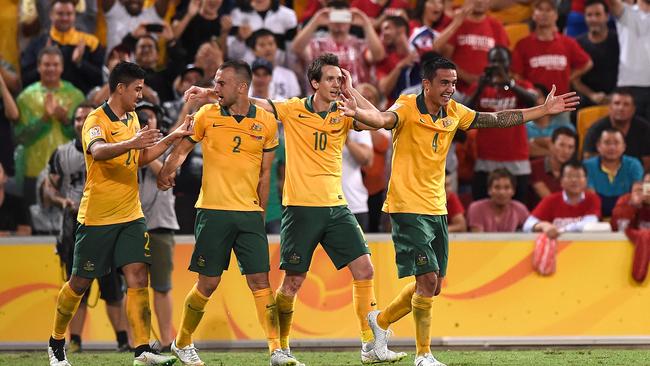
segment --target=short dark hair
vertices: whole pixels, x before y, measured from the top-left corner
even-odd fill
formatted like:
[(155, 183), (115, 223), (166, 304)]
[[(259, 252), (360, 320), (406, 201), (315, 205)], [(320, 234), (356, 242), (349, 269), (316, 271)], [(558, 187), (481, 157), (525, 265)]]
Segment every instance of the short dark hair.
[(327, 2), (327, 6), (328, 8), (341, 9), (345, 9), (350, 8), (348, 1), (342, 0), (331, 0)]
[(92, 102), (88, 100), (84, 100), (79, 104), (75, 107), (71, 118), (70, 121), (72, 121), (72, 124), (74, 124), (75, 116), (78, 110), (81, 109), (90, 109), (94, 110), (96, 107)]
[(512, 186), (513, 190), (516, 189), (516, 180), (514, 176), (506, 169), (502, 168), (498, 168), (498, 169), (493, 170), (488, 176), (487, 184), (488, 190), (496, 180), (500, 179), (505, 178), (509, 179)]
[(571, 159), (563, 164), (560, 173), (560, 177), (563, 177), (565, 173), (566, 168), (569, 167), (574, 169), (578, 169), (583, 171), (586, 176), (587, 172), (586, 169), (582, 163), (575, 159)]
[(250, 86), (252, 79), (252, 72), (251, 68), (249, 64), (241, 60), (230, 60), (224, 62), (219, 68), (220, 70), (224, 70), (229, 68), (233, 69), (236, 75)]
[(425, 79), (430, 81), (434, 79), (436, 75), (437, 70), (442, 69), (451, 69), (456, 70), (457, 68), (455, 64), (451, 61), (443, 57), (438, 57), (423, 63), (421, 75), (422, 79)]
[(578, 143), (577, 142), (578, 137), (576, 133), (572, 129), (568, 127), (563, 126), (558, 128), (557, 128), (552, 132), (551, 137), (551, 143), (555, 143), (559, 136), (563, 135), (568, 136), (574, 139), (574, 142)]
[(152, 41), (157, 52), (159, 52), (158, 40), (151, 34), (145, 34), (137, 39), (135, 45), (137, 49), (137, 44), (143, 39), (149, 39)]
[(603, 6), (606, 13), (609, 13), (609, 7), (607, 3), (603, 0), (586, 0), (584, 6), (585, 8), (589, 6), (600, 4)]
[(68, 3), (73, 5), (74, 8), (78, 4), (78, 0), (51, 0), (50, 3), (50, 9), (51, 11), (55, 4), (59, 3), (68, 4)]
[(313, 80), (320, 81), (322, 77), (322, 68), (328, 65), (338, 67), (340, 67), (339, 60), (337, 56), (331, 53), (324, 53), (319, 56), (308, 66), (307, 75), (309, 82)]
[(147, 73), (139, 66), (137, 64), (125, 61), (122, 61), (116, 65), (109, 75), (109, 90), (112, 94), (116, 89), (119, 83), (124, 83), (122, 84), (128, 85), (136, 80), (144, 79)]
[(64, 62), (63, 55), (60, 49), (56, 46), (46, 46), (39, 51), (37, 58), (37, 65), (40, 65), (43, 56), (46, 55), (58, 55), (62, 63)]
[(532, 5), (532, 8), (535, 9), (539, 8), (539, 7), (541, 4), (546, 3), (550, 5), (556, 13), (558, 11), (556, 2), (554, 1), (556, 0), (535, 0)]
[(408, 22), (402, 17), (400, 16), (389, 16), (384, 19), (384, 21), (386, 21), (391, 22), (395, 27), (399, 28), (403, 28), (407, 32), (407, 36), (408, 36), (409, 26)]
[(254, 49), (256, 46), (258, 39), (262, 38), (263, 37), (271, 37), (273, 38), (275, 43), (279, 46), (280, 43), (273, 32), (268, 29), (264, 28), (261, 28), (252, 33), (250, 37), (246, 39), (246, 43), (249, 48)]
[(631, 97), (634, 101), (635, 99), (634, 95), (631, 89), (627, 87), (616, 87), (612, 92), (612, 94), (616, 94)]
[(623, 140), (625, 140), (625, 137), (622, 131), (613, 127), (609, 127), (602, 130), (598, 138), (598, 141), (600, 141), (603, 137), (605, 133), (618, 134), (620, 134)]

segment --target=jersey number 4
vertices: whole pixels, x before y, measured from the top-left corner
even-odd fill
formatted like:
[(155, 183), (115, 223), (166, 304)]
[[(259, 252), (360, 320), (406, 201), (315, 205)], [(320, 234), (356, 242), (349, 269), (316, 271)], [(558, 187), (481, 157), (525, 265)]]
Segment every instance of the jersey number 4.
[(434, 152), (437, 152), (438, 144), (439, 133), (437, 132), (436, 132), (433, 138), (432, 142), (432, 146), (434, 150)]

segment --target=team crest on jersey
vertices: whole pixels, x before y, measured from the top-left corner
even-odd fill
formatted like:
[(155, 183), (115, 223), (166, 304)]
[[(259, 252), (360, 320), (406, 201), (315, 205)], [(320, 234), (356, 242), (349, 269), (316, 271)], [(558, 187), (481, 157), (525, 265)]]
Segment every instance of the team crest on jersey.
[(453, 120), (449, 119), (451, 118), (445, 117), (447, 118), (442, 119), (442, 123), (445, 128), (448, 127), (453, 124)]
[(93, 272), (95, 269), (95, 264), (90, 261), (88, 261), (84, 263), (83, 267), (84, 271), (89, 272)]
[(250, 128), (250, 130), (255, 131), (262, 131), (262, 125), (261, 125), (257, 123), (253, 123)]
[(416, 265), (421, 266), (426, 265), (428, 262), (428, 257), (425, 255), (421, 253), (418, 253), (416, 256)]
[(206, 260), (204, 256), (203, 255), (199, 255), (197, 259), (197, 266), (200, 267), (205, 267), (206, 265)]
[(341, 117), (332, 117), (329, 122), (330, 125), (337, 124), (342, 122), (341, 119)]
[(296, 265), (300, 263), (301, 261), (301, 256), (298, 254), (294, 252), (288, 257), (287, 261), (288, 263)]
[(90, 139), (93, 139), (101, 136), (101, 130), (99, 126), (94, 126), (96, 127), (92, 127), (89, 131), (88, 130)]

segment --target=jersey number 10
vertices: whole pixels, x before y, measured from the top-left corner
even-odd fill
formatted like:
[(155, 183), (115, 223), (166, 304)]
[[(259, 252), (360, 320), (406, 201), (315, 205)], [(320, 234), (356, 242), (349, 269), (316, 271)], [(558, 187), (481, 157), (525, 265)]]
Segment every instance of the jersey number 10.
[(324, 131), (319, 133), (318, 131), (313, 133), (314, 137), (314, 149), (323, 151), (326, 149), (327, 143), (327, 135)]

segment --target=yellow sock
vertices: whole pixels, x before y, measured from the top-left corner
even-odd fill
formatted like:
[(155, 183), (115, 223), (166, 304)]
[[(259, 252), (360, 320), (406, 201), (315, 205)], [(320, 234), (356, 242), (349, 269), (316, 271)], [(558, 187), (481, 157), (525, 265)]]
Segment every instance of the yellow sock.
[(258, 319), (266, 335), (270, 353), (277, 349), (281, 348), (279, 337), (279, 329), (278, 308), (274, 299), (272, 290), (269, 288), (253, 291), (253, 294), (257, 311)]
[(412, 308), (416, 329), (416, 346), (417, 356), (430, 353), (430, 332), (432, 315), (431, 314), (433, 299), (433, 297), (424, 297), (415, 293), (412, 298)]
[(277, 306), (279, 323), (280, 337), (281, 348), (285, 349), (289, 347), (289, 336), (291, 329), (294, 307), (295, 301), (295, 297), (290, 297), (283, 294), (278, 290), (276, 293), (275, 301)]
[(412, 309), (411, 300), (415, 290), (415, 281), (406, 285), (395, 299), (389, 304), (387, 308), (378, 315), (377, 320), (379, 326), (384, 329), (388, 329), (390, 324), (394, 323), (409, 313)]
[(182, 314), (181, 325), (176, 338), (176, 345), (180, 348), (186, 347), (192, 343), (192, 336), (203, 316), (205, 307), (209, 300), (209, 297), (204, 296), (197, 288), (196, 284), (189, 292), (186, 297)]
[(52, 337), (57, 340), (61, 340), (65, 339), (65, 333), (69, 323), (76, 312), (83, 296), (75, 293), (70, 286), (68, 282), (66, 282), (61, 289), (57, 298), (57, 304), (55, 312), (55, 316)]
[(147, 345), (149, 344), (151, 324), (151, 312), (149, 302), (149, 292), (148, 288), (127, 288), (126, 307), (126, 313), (128, 321), (132, 331), (133, 342), (135, 346)]
[(368, 324), (367, 317), (369, 312), (376, 309), (376, 300), (374, 294), (374, 283), (372, 279), (370, 280), (353, 280), (353, 304), (359, 323), (361, 337), (361, 341), (365, 343), (374, 340), (373, 334)]

